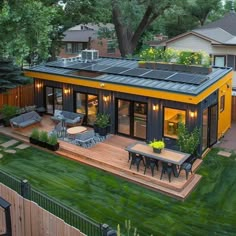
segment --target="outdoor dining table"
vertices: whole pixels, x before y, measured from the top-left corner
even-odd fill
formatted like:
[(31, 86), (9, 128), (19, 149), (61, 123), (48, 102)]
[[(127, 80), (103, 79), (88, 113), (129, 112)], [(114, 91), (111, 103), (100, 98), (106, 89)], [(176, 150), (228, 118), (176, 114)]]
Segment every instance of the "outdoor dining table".
[(179, 151), (173, 150), (166, 148), (162, 149), (161, 153), (155, 153), (153, 152), (153, 148), (149, 146), (149, 145), (145, 143), (137, 142), (126, 147), (125, 150), (129, 152), (129, 153), (133, 153), (137, 154), (150, 158), (162, 161), (173, 165), (174, 168), (173, 169), (174, 175), (177, 176), (177, 175), (176, 165), (180, 165), (179, 166), (185, 162), (190, 156), (190, 154), (181, 152)]

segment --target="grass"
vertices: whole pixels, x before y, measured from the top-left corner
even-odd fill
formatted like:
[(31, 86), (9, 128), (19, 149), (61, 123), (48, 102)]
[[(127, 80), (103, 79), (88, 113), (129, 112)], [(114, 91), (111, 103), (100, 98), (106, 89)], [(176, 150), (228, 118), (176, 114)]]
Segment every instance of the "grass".
[[(3, 153), (4, 157), (0, 161), (0, 168), (9, 173), (22, 179), (28, 179), (31, 185), (48, 194), (58, 199), (65, 204), (82, 212), (102, 223), (106, 223), (116, 228), (117, 224), (121, 224), (121, 229), (125, 228), (124, 223), (126, 219), (131, 219), (131, 225), (137, 227), (140, 236), (157, 235), (235, 235), (236, 229), (236, 158), (235, 154), (228, 158), (222, 157), (217, 155), (218, 149), (213, 149), (204, 160), (203, 164), (198, 172), (203, 177), (199, 185), (186, 201), (182, 202), (133, 184), (104, 172), (38, 149), (31, 147), (24, 150), (17, 150), (17, 154), (11, 154)], [(0, 136), (0, 142), (3, 142), (4, 137)]]

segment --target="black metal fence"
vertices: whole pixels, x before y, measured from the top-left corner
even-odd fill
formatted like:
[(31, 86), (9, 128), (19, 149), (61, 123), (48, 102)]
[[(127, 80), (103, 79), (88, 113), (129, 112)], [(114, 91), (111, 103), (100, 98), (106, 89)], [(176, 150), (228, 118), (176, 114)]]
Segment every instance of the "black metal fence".
[(38, 191), (30, 186), (27, 180), (20, 180), (16, 178), (1, 170), (0, 171), (0, 182), (12, 189), (25, 198), (32, 201), (36, 202), (40, 206), (46, 210), (57, 216), (65, 221), (66, 223), (79, 229), (80, 231), (89, 236), (113, 236), (117, 235), (115, 231), (110, 228), (107, 224), (101, 224), (97, 222), (85, 215), (80, 212), (74, 210), (62, 204), (56, 200), (43, 193)]

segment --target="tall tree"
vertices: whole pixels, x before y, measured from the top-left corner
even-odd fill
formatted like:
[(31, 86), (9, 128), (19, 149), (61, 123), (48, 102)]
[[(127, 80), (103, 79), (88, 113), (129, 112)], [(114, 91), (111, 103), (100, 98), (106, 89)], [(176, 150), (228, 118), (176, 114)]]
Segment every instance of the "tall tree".
[(51, 40), (49, 36), (53, 29), (51, 23), (55, 16), (56, 8), (54, 7), (46, 7), (40, 2), (36, 0), (32, 1), (30, 0), (12, 1), (5, 1), (4, 2), (0, 11), (0, 53), (2, 57), (9, 58), (15, 58), (18, 64), (22, 64), (26, 57), (28, 61), (31, 65), (35, 60), (39, 61), (46, 60), (49, 56), (48, 50), (51, 44)]
[(177, 3), (177, 1), (171, 0), (127, 0), (123, 1), (119, 0), (112, 0), (112, 14), (119, 46), (120, 51), (122, 56), (125, 56), (133, 53), (138, 44), (140, 38), (144, 32), (156, 19), (164, 13), (166, 9), (168, 9), (172, 6)]
[(217, 11), (220, 9), (222, 9), (222, 1), (220, 0), (194, 0), (190, 0), (188, 4), (186, 6), (186, 10), (193, 16), (197, 18), (201, 26), (203, 26), (207, 18), (211, 12)]

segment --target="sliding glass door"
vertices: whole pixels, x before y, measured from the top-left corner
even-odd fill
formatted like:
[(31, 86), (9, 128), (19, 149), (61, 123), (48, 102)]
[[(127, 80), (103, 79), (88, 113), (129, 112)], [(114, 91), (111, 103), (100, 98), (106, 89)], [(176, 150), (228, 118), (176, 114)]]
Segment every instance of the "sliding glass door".
[(63, 102), (62, 89), (59, 88), (47, 87), (45, 89), (45, 94), (46, 108), (46, 112), (49, 114), (53, 114), (55, 109), (60, 110), (62, 110), (63, 104)]
[(116, 131), (117, 133), (126, 135), (135, 138), (143, 139), (145, 140), (146, 139), (147, 117), (147, 104), (143, 103), (130, 101), (126, 100), (118, 99), (116, 103), (117, 117), (116, 121), (117, 119)]
[(88, 125), (93, 126), (93, 125), (95, 121), (98, 110), (98, 97), (97, 95), (81, 93), (76, 93), (76, 111), (77, 113), (81, 113), (85, 115), (84, 124)]

